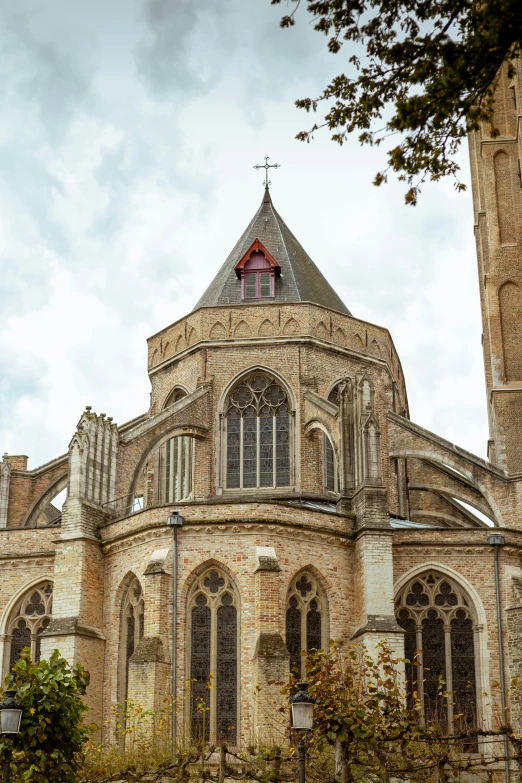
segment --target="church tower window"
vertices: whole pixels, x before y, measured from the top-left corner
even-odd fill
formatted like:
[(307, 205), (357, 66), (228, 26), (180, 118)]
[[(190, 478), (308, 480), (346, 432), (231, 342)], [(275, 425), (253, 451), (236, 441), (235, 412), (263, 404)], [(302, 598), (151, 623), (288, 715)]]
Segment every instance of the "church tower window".
[(449, 730), (458, 722), (458, 730), (476, 727), (477, 703), (476, 684), (475, 635), (476, 626), (469, 600), (458, 586), (447, 577), (432, 571), (411, 581), (400, 593), (396, 603), (397, 622), (405, 630), (405, 656), (410, 661), (406, 669), (407, 685), (410, 701), (414, 702), (414, 694), (418, 695), (426, 718), (446, 722)]
[(280, 274), (280, 266), (260, 241), (256, 239), (234, 268), (241, 282), (241, 297), (242, 301), (272, 298), (275, 296), (275, 277)]
[(121, 634), (120, 661), (120, 686), (119, 701), (124, 704), (128, 696), (128, 680), (130, 659), (144, 634), (144, 599), (141, 585), (138, 579), (134, 578), (129, 587), (123, 602)]
[(286, 643), (290, 658), (290, 668), (298, 677), (305, 676), (305, 663), (301, 651), (311, 652), (322, 648), (326, 637), (326, 603), (316, 579), (309, 572), (305, 571), (293, 578), (287, 597), (286, 622)]
[(243, 299), (252, 299), (274, 297), (274, 273), (265, 255), (261, 250), (253, 253), (245, 264), (242, 274), (243, 294)]
[(264, 373), (252, 373), (235, 387), (229, 396), (226, 414), (226, 484), (228, 489), (253, 489), (267, 487), (285, 487), (290, 485), (290, 425), (289, 404), (286, 392), (280, 384)]
[(199, 577), (189, 599), (190, 638), (190, 715), (192, 730), (196, 737), (214, 743), (225, 742), (236, 744), (238, 735), (238, 658), (239, 642), (238, 609), (239, 603), (236, 589), (226, 573), (212, 566)]
[(19, 600), (12, 613), (7, 629), (4, 658), (6, 671), (10, 670), (16, 663), (24, 647), (29, 647), (31, 651), (31, 660), (36, 661), (40, 660), (40, 636), (50, 623), (52, 614), (52, 607), (53, 585), (49, 582), (44, 582), (39, 585), (30, 589), (24, 597)]

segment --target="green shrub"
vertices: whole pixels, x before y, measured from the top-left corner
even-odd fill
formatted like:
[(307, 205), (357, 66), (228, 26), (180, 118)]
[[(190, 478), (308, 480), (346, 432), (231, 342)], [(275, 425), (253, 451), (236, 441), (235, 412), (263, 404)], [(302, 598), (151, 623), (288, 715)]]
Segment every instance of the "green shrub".
[(16, 699), (23, 709), (20, 734), (15, 740), (0, 737), (0, 755), (12, 742), (13, 758), (11, 770), (13, 783), (74, 783), (77, 772), (83, 760), (84, 745), (91, 735), (93, 729), (83, 724), (83, 717), (88, 708), (81, 699), (89, 682), (89, 675), (79, 663), (72, 667), (55, 650), (48, 661), (31, 662), (30, 649), (25, 647), (20, 658), (5, 679), (5, 689), (16, 690)]

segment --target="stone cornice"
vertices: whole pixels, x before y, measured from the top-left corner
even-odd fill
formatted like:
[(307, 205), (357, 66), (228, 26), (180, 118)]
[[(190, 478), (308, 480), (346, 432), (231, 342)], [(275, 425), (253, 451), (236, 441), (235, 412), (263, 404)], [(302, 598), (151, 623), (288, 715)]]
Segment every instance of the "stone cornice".
[[(211, 520), (202, 520), (195, 522), (186, 522), (182, 528), (184, 537), (189, 534), (204, 535), (257, 534), (268, 530), (271, 535), (284, 535), (332, 545), (352, 546), (352, 532), (335, 531), (329, 528), (309, 526), (280, 519), (264, 520), (230, 520), (224, 519), (219, 521)], [(103, 553), (109, 555), (121, 550), (160, 538), (171, 539), (171, 528), (163, 523), (150, 523), (138, 530), (121, 533), (103, 543)]]

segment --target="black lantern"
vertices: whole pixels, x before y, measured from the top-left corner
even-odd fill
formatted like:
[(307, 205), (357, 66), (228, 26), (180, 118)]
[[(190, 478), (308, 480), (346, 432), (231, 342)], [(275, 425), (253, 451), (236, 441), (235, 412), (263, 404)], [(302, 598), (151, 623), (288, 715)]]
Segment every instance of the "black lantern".
[[(308, 692), (308, 682), (301, 682), (297, 684), (298, 691), (294, 695), (291, 700), (292, 712), (292, 729), (299, 731), (310, 731), (313, 726), (313, 715), (315, 699)], [(299, 783), (305, 783), (306, 748), (302, 735), (298, 747), (298, 761)]]
[(315, 699), (308, 693), (308, 682), (301, 682), (297, 684), (298, 691), (292, 698), (292, 727), (296, 730), (311, 730), (313, 726), (313, 715)]
[(20, 726), (22, 714), (22, 708), (17, 703), (15, 699), (16, 691), (12, 690), (5, 691), (5, 701), (0, 704), (0, 733), (7, 735), (18, 735), (20, 731)]
[[(16, 691), (12, 690), (5, 691), (5, 701), (0, 704), (0, 734), (13, 738), (19, 735), (22, 713), (22, 709), (15, 699)], [(10, 771), (10, 766), (12, 755), (12, 748), (8, 745), (4, 751), (4, 783), (9, 783)]]

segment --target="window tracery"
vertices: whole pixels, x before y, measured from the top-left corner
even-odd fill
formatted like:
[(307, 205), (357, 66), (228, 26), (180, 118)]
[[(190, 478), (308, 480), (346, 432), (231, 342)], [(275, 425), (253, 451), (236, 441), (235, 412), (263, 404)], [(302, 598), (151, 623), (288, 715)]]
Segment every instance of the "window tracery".
[(286, 643), (290, 658), (290, 668), (298, 676), (305, 676), (305, 663), (301, 651), (310, 652), (323, 646), (326, 636), (326, 603), (316, 579), (309, 571), (303, 571), (292, 580), (287, 598), (286, 621)]
[(18, 659), (22, 650), (26, 647), (31, 648), (31, 660), (36, 661), (40, 660), (40, 636), (49, 625), (52, 615), (52, 607), (53, 587), (52, 583), (47, 581), (30, 589), (18, 602), (11, 614), (11, 618), (7, 626), (5, 654), (8, 670), (14, 666)]
[(198, 738), (213, 742), (227, 742), (233, 744), (237, 743), (238, 711), (239, 636), (238, 615), (239, 603), (236, 588), (226, 573), (215, 567), (211, 567), (198, 578), (189, 598), (190, 637), (190, 716), (192, 731)]
[(288, 397), (282, 385), (265, 373), (255, 372), (239, 382), (229, 395), (226, 410), (226, 485), (228, 489), (252, 489), (266, 487), (284, 487), (290, 485), (290, 407)]
[(405, 657), (410, 661), (405, 668), (410, 702), (418, 695), (425, 717), (445, 723), (451, 728), (458, 719), (461, 728), (475, 726), (477, 713), (475, 637), (476, 626), (468, 600), (462, 589), (449, 578), (432, 571), (412, 580), (401, 592), (396, 602), (396, 615), (398, 624), (405, 630)]
[(138, 579), (134, 578), (129, 586), (123, 602), (122, 615), (120, 657), (120, 692), (119, 697), (121, 704), (126, 701), (128, 694), (128, 683), (129, 665), (131, 657), (144, 635), (144, 620), (145, 610), (144, 599), (141, 585)]

